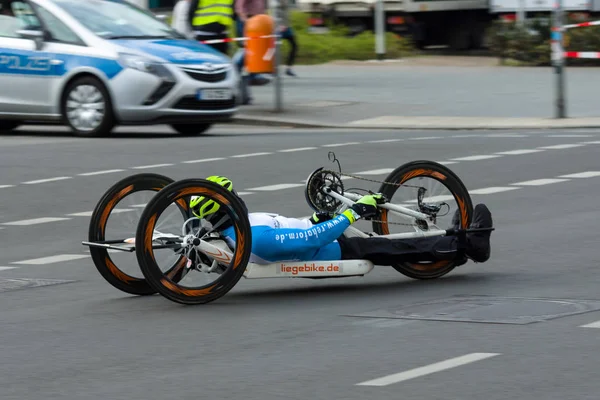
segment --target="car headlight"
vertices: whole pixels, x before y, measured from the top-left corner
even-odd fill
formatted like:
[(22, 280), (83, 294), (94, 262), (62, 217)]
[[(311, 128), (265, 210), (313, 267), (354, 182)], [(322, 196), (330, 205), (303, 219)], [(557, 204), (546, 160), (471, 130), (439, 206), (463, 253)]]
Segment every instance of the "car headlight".
[(121, 53), (119, 56), (119, 63), (124, 67), (133, 69), (154, 75), (166, 81), (170, 81), (174, 82), (175, 78), (171, 72), (163, 65), (141, 56), (130, 54), (125, 54)]

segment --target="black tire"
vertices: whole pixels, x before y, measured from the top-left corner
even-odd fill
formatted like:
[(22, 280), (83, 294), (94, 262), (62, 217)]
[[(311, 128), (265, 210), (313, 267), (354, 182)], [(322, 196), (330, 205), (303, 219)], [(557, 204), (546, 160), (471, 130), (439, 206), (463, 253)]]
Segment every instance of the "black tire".
[[(193, 305), (209, 303), (222, 297), (234, 287), (243, 275), (250, 257), (251, 249), (251, 229), (246, 209), (238, 198), (229, 191), (217, 184), (203, 179), (187, 179), (170, 184), (158, 193), (147, 205), (140, 219), (136, 234), (136, 252), (139, 264), (146, 279), (154, 289), (166, 298), (174, 302), (187, 305)], [(236, 244), (231, 263), (227, 268), (214, 282), (199, 288), (189, 288), (183, 287), (169, 278), (156, 263), (151, 246), (154, 226), (161, 213), (171, 204), (194, 195), (201, 195), (218, 199), (222, 209), (227, 212), (233, 224), (236, 237)]]
[[(402, 165), (390, 173), (384, 181), (392, 184), (381, 184), (379, 189), (391, 202), (394, 194), (399, 187), (394, 185), (404, 183), (409, 179), (421, 176), (427, 176), (441, 182), (452, 194), (460, 210), (461, 215), (459, 228), (466, 229), (471, 223), (473, 211), (472, 200), (466, 187), (456, 174), (444, 165), (430, 161), (415, 161)], [(391, 266), (404, 275), (414, 279), (435, 279), (447, 274), (463, 262), (458, 261), (446, 261), (414, 263), (401, 262)], [(389, 227), (387, 223), (373, 222), (373, 231), (380, 235), (389, 234)], [(387, 221), (387, 210), (383, 210), (380, 220)]]
[(198, 136), (203, 134), (211, 128), (213, 124), (174, 124), (170, 126), (180, 134), (184, 136)]
[[(96, 242), (106, 240), (105, 235), (106, 224), (112, 210), (116, 208), (117, 204), (127, 196), (133, 193), (141, 191), (153, 191), (157, 192), (171, 183), (173, 179), (162, 175), (150, 173), (131, 175), (119, 181), (109, 188), (97, 204), (93, 212), (90, 222), (88, 236), (89, 242)], [(107, 249), (95, 247), (90, 247), (91, 257), (97, 269), (107, 282), (116, 288), (124, 292), (135, 295), (151, 295), (157, 292), (144, 280), (128, 275), (118, 268), (113, 261)], [(132, 225), (131, 230), (132, 237), (134, 235), (137, 227)]]
[[(66, 86), (61, 101), (61, 112), (63, 121), (73, 132), (76, 136), (87, 137), (102, 137), (109, 136), (115, 126), (116, 122), (111, 98), (103, 83), (97, 78), (90, 76), (85, 76), (75, 79)], [(82, 86), (91, 86), (97, 90), (101, 95), (104, 103), (103, 117), (101, 123), (93, 129), (89, 130), (85, 130), (81, 128), (77, 128), (69, 118), (68, 113), (68, 106), (69, 96), (76, 88)]]
[(6, 120), (0, 120), (0, 134), (4, 134), (9, 133), (20, 125), (20, 123), (16, 121)]

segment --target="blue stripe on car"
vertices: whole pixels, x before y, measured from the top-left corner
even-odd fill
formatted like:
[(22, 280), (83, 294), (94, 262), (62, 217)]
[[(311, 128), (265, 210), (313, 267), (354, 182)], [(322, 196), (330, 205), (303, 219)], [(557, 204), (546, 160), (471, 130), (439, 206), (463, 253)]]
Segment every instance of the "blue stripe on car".
[[(0, 74), (15, 75), (25, 75), (45, 77), (60, 77), (72, 70), (79, 67), (88, 67), (93, 68), (105, 74), (108, 79), (112, 79), (122, 71), (123, 67), (115, 60), (86, 56), (66, 54), (56, 54), (39, 51), (31, 51), (16, 49), (0, 49)], [(51, 62), (53, 60), (61, 60), (61, 64), (55, 65)]]

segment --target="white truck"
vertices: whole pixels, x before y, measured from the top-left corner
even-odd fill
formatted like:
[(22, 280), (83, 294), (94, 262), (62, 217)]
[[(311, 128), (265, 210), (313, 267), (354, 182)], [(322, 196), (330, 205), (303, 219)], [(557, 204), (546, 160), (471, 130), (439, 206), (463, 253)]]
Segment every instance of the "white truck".
[[(514, 19), (522, 6), (527, 16), (543, 14), (549, 15), (553, 11), (554, 0), (383, 0), (386, 30), (401, 35), (411, 35), (420, 48), (435, 45), (443, 45), (455, 50), (480, 49), (485, 41), (485, 32), (493, 20), (500, 18)], [(300, 10), (311, 14), (310, 24), (316, 28), (325, 26), (329, 21), (348, 26), (353, 34), (374, 29), (374, 13), (376, 0), (296, 0), (296, 5)], [(563, 0), (563, 9), (568, 12), (585, 12), (580, 17), (587, 17), (589, 13), (597, 13), (600, 9), (600, 0)]]

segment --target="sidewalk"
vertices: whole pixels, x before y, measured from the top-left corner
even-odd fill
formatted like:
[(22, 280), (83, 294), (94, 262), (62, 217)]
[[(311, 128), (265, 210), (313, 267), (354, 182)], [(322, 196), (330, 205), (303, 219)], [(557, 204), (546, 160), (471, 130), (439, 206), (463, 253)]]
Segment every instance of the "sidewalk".
[(384, 62), (359, 62), (347, 61), (315, 66), (299, 66), (295, 68), (298, 78), (282, 76), (283, 112), (275, 113), (275, 83), (260, 87), (252, 87), (253, 105), (242, 107), (237, 117), (238, 122), (261, 124), (311, 127), (375, 129), (380, 128), (441, 129), (514, 129), (600, 127), (600, 110), (596, 104), (596, 97), (600, 90), (597, 68), (566, 68), (566, 119), (555, 119), (555, 76), (552, 68), (532, 68), (498, 67), (496, 59), (465, 57), (428, 57)]

